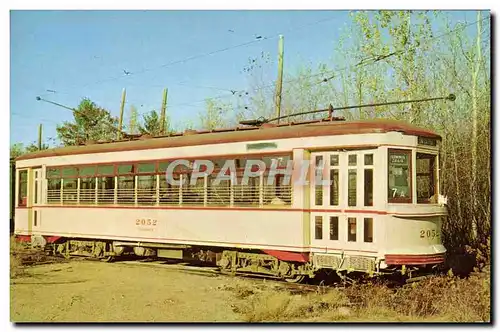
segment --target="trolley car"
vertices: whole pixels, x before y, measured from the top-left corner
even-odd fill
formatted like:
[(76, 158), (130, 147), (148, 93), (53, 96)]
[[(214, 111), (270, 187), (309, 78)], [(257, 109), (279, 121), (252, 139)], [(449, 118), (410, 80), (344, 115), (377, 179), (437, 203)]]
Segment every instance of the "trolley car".
[[(329, 119), (277, 125), (243, 126), (231, 129), (207, 131), (191, 131), (160, 137), (56, 148), (23, 155), (16, 160), (15, 233), (19, 240), (30, 241), (67, 256), (82, 255), (108, 259), (129, 253), (141, 256), (208, 261), (218, 265), (223, 270), (271, 275), (291, 281), (299, 281), (324, 269), (340, 272), (358, 271), (372, 274), (429, 268), (443, 262), (446, 250), (441, 241), (441, 226), (447, 212), (439, 193), (439, 156), (440, 136), (431, 131), (402, 122), (382, 120), (358, 121), (333, 121)], [(227, 159), (236, 164), (231, 180), (216, 181), (213, 175), (205, 175), (191, 182), (190, 165), (176, 167), (172, 176), (180, 183), (171, 185), (165, 178), (165, 172), (174, 160), (211, 160), (219, 170)], [(282, 174), (272, 175), (274, 181), (265, 181), (269, 174), (268, 168), (245, 183), (242, 179), (246, 163), (256, 159), (267, 166), (276, 165), (283, 171), (289, 160), (295, 169), (288, 184)], [(299, 175), (295, 170), (303, 163), (310, 165), (304, 182), (295, 181)], [(316, 181), (319, 172), (325, 181)]]

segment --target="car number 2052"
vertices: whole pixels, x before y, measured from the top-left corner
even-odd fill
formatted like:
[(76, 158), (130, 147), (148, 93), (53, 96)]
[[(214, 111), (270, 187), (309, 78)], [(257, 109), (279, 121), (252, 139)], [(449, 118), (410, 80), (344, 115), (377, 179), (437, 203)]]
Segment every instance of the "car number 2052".
[(136, 219), (136, 226), (156, 226), (157, 224), (157, 220), (155, 219), (147, 218), (144, 218), (140, 219)]
[(420, 231), (420, 238), (432, 238), (430, 239), (439, 238), (440, 236), (440, 234), (438, 230), (432, 230), (426, 229), (428, 230), (422, 229)]

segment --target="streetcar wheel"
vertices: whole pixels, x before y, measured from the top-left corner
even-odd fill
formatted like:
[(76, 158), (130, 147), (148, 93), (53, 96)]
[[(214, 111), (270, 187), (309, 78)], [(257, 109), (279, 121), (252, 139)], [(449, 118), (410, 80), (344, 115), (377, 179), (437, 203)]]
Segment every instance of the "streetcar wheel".
[(306, 276), (304, 275), (298, 275), (293, 278), (285, 278), (285, 281), (289, 283), (300, 283), (305, 280)]

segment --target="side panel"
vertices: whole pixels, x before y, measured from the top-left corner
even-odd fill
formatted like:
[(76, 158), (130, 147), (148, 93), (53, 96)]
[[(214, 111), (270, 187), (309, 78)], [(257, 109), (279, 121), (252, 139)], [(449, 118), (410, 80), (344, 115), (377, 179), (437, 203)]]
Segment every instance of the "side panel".
[[(302, 211), (260, 211), (185, 209), (127, 209), (109, 207), (103, 208), (90, 208), (76, 207), (72, 208), (56, 207), (43, 207), (43, 222), (36, 232), (43, 235), (55, 235), (81, 237), (120, 239), (126, 240), (197, 244), (201, 245), (230, 246), (245, 248), (264, 248), (301, 251), (308, 251), (303, 248)], [(26, 224), (19, 223), (18, 228), (24, 235), (28, 228), (20, 228)]]
[(18, 235), (19, 234), (23, 234), (27, 235), (29, 227), (28, 220), (29, 209), (27, 208), (16, 208), (15, 213), (15, 217), (14, 234)]
[(423, 217), (405, 217), (387, 216), (387, 222), (392, 226), (387, 228), (386, 254), (405, 254), (409, 255), (432, 254), (440, 254), (447, 251), (441, 243), (441, 216)]

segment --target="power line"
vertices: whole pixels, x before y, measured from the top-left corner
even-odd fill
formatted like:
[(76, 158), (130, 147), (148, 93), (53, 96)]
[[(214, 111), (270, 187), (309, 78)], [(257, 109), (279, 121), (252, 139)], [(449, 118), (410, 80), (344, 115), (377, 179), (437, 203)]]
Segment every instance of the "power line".
[[(418, 45), (394, 51), (384, 55), (377, 55), (364, 59), (356, 64), (351, 65), (321, 73), (305, 76), (308, 78), (329, 75), (314, 85), (318, 85), (329, 81), (336, 77), (333, 74), (354, 67), (363, 67), (374, 64), (380, 61), (396, 55), (410, 51), (419, 47), (423, 44), (426, 44), (458, 31), (466, 28), (477, 23), (479, 20), (468, 24), (462, 25), (450, 31), (428, 39), (422, 42)], [(192, 106), (199, 103), (204, 102), (208, 99), (219, 99), (231, 97), (238, 95), (240, 98), (243, 93), (247, 96), (249, 91), (253, 92), (268, 88), (274, 87), (274, 83), (267, 85), (258, 87), (254, 89), (237, 90), (233, 90), (204, 86), (196, 86), (200, 88), (209, 88), (224, 91), (230, 91), (230, 94), (223, 94), (212, 97), (202, 98), (204, 99), (191, 102), (169, 105), (169, 108), (183, 106)], [(190, 57), (165, 64), (159, 67), (165, 67), (184, 62), (225, 51), (231, 49), (245, 46), (265, 40), (276, 38), (278, 36), (264, 37), (261, 39), (250, 41), (245, 43)], [(331, 20), (335, 18), (328, 18), (294, 28), (288, 30), (288, 31), (297, 29)], [(284, 80), (284, 83), (289, 83), (304, 79), (304, 77), (300, 77), (294, 79)], [(188, 85), (182, 82), (172, 84)], [(146, 71), (142, 71), (131, 74), (139, 74)], [(488, 16), (479, 21), (489, 19)], [(153, 70), (154, 68), (145, 70), (148, 71)], [(97, 84), (104, 81), (97, 81)], [(138, 115), (144, 114), (138, 112)], [(157, 87), (164, 87), (159, 85)]]
[[(238, 48), (247, 46), (267, 40), (278, 38), (280, 34), (291, 31), (314, 25), (329, 21), (336, 19), (336, 17), (331, 17), (291, 28), (272, 36), (264, 36), (260, 38), (249, 41), (243, 43), (204, 53), (192, 56), (182, 59), (169, 62), (162, 65), (143, 69), (138, 71), (126, 72), (123, 76), (123, 74), (89, 83), (85, 84), (79, 88), (87, 87), (91, 85), (95, 85), (128, 77), (135, 75), (143, 74), (143, 73), (168, 67), (201, 58), (214, 55), (219, 53)], [(39, 96), (45, 96), (49, 94), (43, 94)]]
[[(329, 81), (335, 78), (335, 73), (355, 67), (363, 67), (371, 65), (395, 55), (410, 51), (430, 42), (441, 38), (445, 36), (464, 29), (481, 21), (488, 19), (488, 17), (486, 17), (481, 20), (476, 21), (468, 24), (462, 25), (450, 31), (428, 39), (422, 42), (418, 45), (415, 45), (411, 47), (394, 51), (384, 55), (377, 55), (370, 58), (364, 59), (356, 64), (350, 65), (344, 67), (331, 70), (326, 72), (306, 76), (293, 79), (286, 80), (282, 83), (289, 83), (301, 80), (305, 78), (311, 78), (321, 76), (330, 75), (313, 85), (318, 85)], [(175, 104), (170, 105), (170, 107), (189, 106), (203, 102), (209, 99), (218, 99), (231, 97), (235, 94), (224, 94), (213, 97), (206, 98), (192, 102), (187, 103)], [(267, 88), (272, 88), (276, 84), (272, 83), (268, 85), (258, 87), (254, 89), (239, 90), (238, 93), (243, 93), (248, 94), (248, 92), (255, 92)]]
[[(335, 73), (355, 67), (362, 68), (371, 65), (395, 55), (407, 52), (444, 37), (460, 30), (462, 30), (479, 22), (490, 18), (486, 17), (481, 20), (477, 20), (471, 23), (462, 25), (450, 31), (428, 39), (422, 42), (418, 45), (397, 50), (384, 55), (375, 55), (370, 58), (364, 59), (356, 64), (346, 66), (342, 68), (334, 69), (325, 73), (320, 73), (307, 76), (305, 78), (311, 78), (320, 76), (331, 75), (314, 84), (318, 85), (329, 81), (335, 78)], [(231, 93), (218, 95), (217, 96), (204, 98), (196, 101), (169, 105), (169, 108), (183, 106), (191, 106), (195, 107), (195, 105), (204, 102), (208, 99), (222, 99), (231, 97), (243, 94), (248, 95), (248, 92), (254, 92), (268, 88), (274, 87), (274, 83), (249, 90), (248, 89), (242, 90), (235, 90), (219, 89), (225, 91), (231, 91)], [(284, 83), (289, 83), (304, 79), (304, 77), (300, 77), (294, 79), (284, 80)], [(317, 21), (307, 25), (312, 25), (333, 19), (332, 17), (324, 20)], [(208, 53), (216, 53), (224, 50), (231, 49), (231, 47), (220, 50), (211, 52)], [(249, 43), (255, 43), (264, 39), (262, 39), (255, 40)], [(273, 37), (263, 37), (266, 39), (276, 38), (277, 36)], [(142, 112), (137, 114), (140, 115), (145, 114)], [(182, 85), (182, 82), (176, 84)], [(247, 43), (239, 44), (242, 45), (247, 44)], [(210, 88), (218, 89), (214, 87)], [(237, 45), (236, 47), (241, 47)]]
[[(407, 49), (397, 50), (385, 55), (378, 55), (371, 58), (365, 59), (358, 63), (353, 65), (349, 65), (342, 68), (338, 68), (327, 72), (328, 73), (320, 73), (306, 76), (306, 78), (318, 77), (319, 76), (332, 75), (323, 79), (314, 85), (318, 85), (329, 81), (335, 77), (334, 73), (342, 71), (354, 67), (363, 67), (371, 65), (382, 60), (403, 52), (406, 50), (406, 52), (416, 48), (421, 47), (422, 44), (426, 44), (437, 39), (439, 39), (445, 36), (464, 29), (481, 21), (488, 19), (488, 17), (486, 17), (481, 20), (476, 21), (468, 24), (462, 25), (450, 31), (428, 39), (424, 41), (419, 44)], [(268, 88), (274, 87), (274, 83), (256, 88), (254, 89), (244, 91), (246, 92), (251, 91), (253, 92)], [(284, 83), (289, 83), (304, 79), (304, 77), (297, 78), (288, 80), (284, 80)], [(195, 103), (203, 102), (201, 100), (190, 103), (185, 104), (171, 105), (172, 106), (186, 106)], [(227, 97), (231, 97), (231, 95), (220, 95), (212, 98), (217, 99)], [(367, 61), (372, 60), (372, 63)]]

